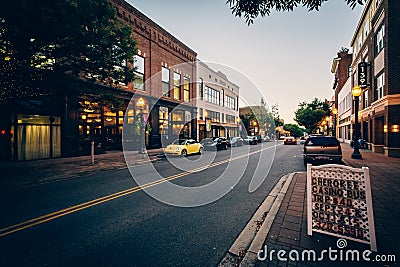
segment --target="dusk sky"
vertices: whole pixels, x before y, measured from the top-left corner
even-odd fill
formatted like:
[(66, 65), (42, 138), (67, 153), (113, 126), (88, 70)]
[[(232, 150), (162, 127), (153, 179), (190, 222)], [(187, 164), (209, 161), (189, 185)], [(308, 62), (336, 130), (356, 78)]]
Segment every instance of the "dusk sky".
[[(198, 53), (198, 58), (206, 63), (213, 62), (228, 67), (220, 69), (227, 74), (229, 79), (240, 86), (240, 94), (245, 97), (245, 102), (252, 105), (259, 103), (261, 95), (252, 89), (242, 80), (244, 76), (248, 77), (259, 89), (269, 105), (278, 104), (281, 118), (287, 123), (293, 122), (294, 112), (300, 102), (309, 101), (316, 97), (322, 99), (330, 99), (333, 94), (333, 76), (330, 72), (332, 60), (343, 46), (349, 48), (352, 37), (362, 12), (363, 5), (353, 10), (342, 0), (331, 0), (324, 4), (319, 11), (308, 12), (306, 8), (298, 8), (293, 12), (278, 13), (274, 12), (268, 17), (256, 19), (253, 25), (247, 26), (244, 20), (234, 17), (224, 0), (183, 1), (179, 0), (127, 0), (134, 6), (192, 49)], [(237, 70), (238, 75), (228, 69)]]

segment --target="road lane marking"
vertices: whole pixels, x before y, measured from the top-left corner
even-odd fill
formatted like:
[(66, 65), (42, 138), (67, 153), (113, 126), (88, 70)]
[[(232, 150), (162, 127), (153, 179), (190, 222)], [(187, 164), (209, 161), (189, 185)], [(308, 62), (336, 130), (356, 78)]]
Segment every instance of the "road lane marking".
[(279, 144), (273, 146), (258, 150), (252, 152), (247, 154), (241, 155), (231, 158), (210, 164), (206, 166), (199, 167), (192, 170), (183, 172), (164, 178), (139, 186), (137, 186), (95, 199), (60, 210), (38, 217), (7, 227), (0, 229), (0, 237), (2, 237), (19, 231), (44, 223), (72, 213), (116, 199), (162, 183), (173, 180), (214, 167), (248, 156), (250, 156), (275, 147), (283, 145)]

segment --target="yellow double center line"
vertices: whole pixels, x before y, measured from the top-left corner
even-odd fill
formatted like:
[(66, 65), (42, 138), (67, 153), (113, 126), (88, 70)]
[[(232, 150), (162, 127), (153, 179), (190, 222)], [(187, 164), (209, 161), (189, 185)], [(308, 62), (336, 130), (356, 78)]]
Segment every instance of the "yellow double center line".
[(121, 191), (102, 197), (86, 202), (67, 208), (51, 213), (35, 218), (4, 228), (0, 229), (0, 237), (4, 236), (32, 227), (36, 225), (41, 224), (72, 213), (103, 203), (131, 194), (156, 185), (169, 181), (173, 180), (198, 172), (214, 167), (224, 164), (228, 162), (252, 155), (260, 152), (275, 147), (273, 146), (267, 148), (255, 151), (244, 155), (238, 156), (221, 161), (205, 166), (201, 167), (164, 178), (138, 186), (137, 186)]

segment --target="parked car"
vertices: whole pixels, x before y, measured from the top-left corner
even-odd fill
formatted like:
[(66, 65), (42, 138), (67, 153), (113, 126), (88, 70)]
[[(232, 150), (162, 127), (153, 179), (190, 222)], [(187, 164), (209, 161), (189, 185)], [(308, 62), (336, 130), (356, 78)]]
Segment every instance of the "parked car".
[(220, 150), (227, 149), (228, 146), (226, 138), (222, 137), (216, 137), (212, 138), (207, 138), (203, 139), (200, 143), (203, 145), (204, 149), (205, 150), (209, 150), (216, 151)]
[(231, 146), (234, 147), (243, 146), (243, 139), (240, 137), (230, 137), (227, 141), (228, 146), (231, 147)]
[(310, 136), (305, 142), (304, 146), (304, 150), (303, 154), (304, 164), (316, 162), (328, 162), (341, 163), (342, 157), (342, 152), (341, 147), (339, 141), (335, 137), (331, 136)]
[(291, 136), (288, 136), (284, 138), (284, 145), (292, 144), (296, 145), (297, 143), (297, 142), (296, 138)]
[(190, 154), (201, 154), (201, 153), (203, 149), (203, 145), (202, 145), (195, 140), (191, 139), (176, 139), (169, 145), (164, 149), (164, 153), (171, 154), (186, 156)]
[(248, 136), (243, 139), (244, 140), (244, 144), (252, 145), (256, 145), (258, 142), (256, 136)]
[(266, 142), (272, 141), (271, 140), (271, 138), (270, 137), (266, 135), (266, 136), (263, 137), (263, 141)]
[(256, 138), (258, 143), (261, 143), (263, 140), (263, 136), (261, 135), (255, 135)]

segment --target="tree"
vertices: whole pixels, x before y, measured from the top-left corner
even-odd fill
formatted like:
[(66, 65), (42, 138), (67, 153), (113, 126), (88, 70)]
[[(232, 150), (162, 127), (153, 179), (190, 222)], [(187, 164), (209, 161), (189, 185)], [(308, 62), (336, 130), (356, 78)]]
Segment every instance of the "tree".
[(82, 76), (86, 79), (114, 84), (121, 82), (126, 83), (133, 80), (132, 66), (136, 45), (131, 36), (132, 31), (130, 27), (120, 22), (116, 16), (116, 12), (108, 0), (44, 0), (40, 1), (22, 0), (5, 1), (0, 12), (0, 85), (2, 90), (0, 98), (24, 94), (32, 89), (38, 81), (42, 82), (47, 80), (51, 77), (61, 78)]
[[(324, 1), (325, 2), (329, 0), (226, 0), (230, 7), (233, 14), (238, 17), (244, 17), (245, 21), (249, 25), (253, 23), (255, 18), (260, 17), (258, 16), (264, 17), (265, 15), (269, 16), (272, 10), (275, 10), (279, 12), (284, 11), (293, 11), (295, 7), (302, 6), (307, 7), (309, 11), (316, 10), (318, 11)], [(362, 5), (366, 3), (366, 0), (344, 0), (353, 10), (357, 5)]]
[(298, 137), (303, 136), (303, 131), (298, 125), (294, 124), (285, 124), (283, 127), (284, 130), (286, 131), (290, 131), (291, 135), (291, 136)]
[(329, 115), (329, 105), (324, 101), (318, 100), (320, 99), (315, 98), (312, 102), (308, 103), (304, 102), (299, 104), (299, 108), (295, 112), (295, 121), (300, 125), (304, 127), (312, 132), (315, 132), (325, 116)]
[(272, 114), (274, 121), (274, 123), (276, 127), (283, 126), (282, 120), (280, 119), (279, 110), (278, 104), (276, 104), (272, 106)]

